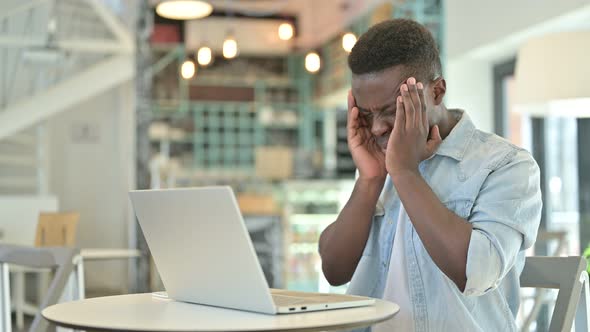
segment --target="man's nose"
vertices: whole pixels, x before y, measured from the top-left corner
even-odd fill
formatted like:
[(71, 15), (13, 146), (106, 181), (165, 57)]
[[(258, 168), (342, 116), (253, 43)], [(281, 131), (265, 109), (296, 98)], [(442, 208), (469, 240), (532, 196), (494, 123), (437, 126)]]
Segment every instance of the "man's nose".
[(379, 137), (391, 130), (390, 125), (385, 121), (381, 119), (377, 118), (376, 118), (372, 120), (371, 132), (375, 137)]

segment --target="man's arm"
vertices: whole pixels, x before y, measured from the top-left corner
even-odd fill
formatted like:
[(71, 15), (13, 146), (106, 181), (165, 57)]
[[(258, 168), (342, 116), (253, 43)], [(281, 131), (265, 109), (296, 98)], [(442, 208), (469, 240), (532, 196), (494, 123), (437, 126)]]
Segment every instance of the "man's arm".
[(465, 288), (466, 282), (466, 264), (472, 227), (470, 223), (451, 212), (444, 206), (420, 174), (418, 168), (419, 163), (435, 153), (442, 141), (437, 124), (430, 129), (426, 107), (423, 84), (411, 77), (400, 88), (401, 95), (397, 99), (397, 109), (394, 127), (388, 142), (386, 156), (386, 168), (395, 186), (401, 201), (426, 250), (434, 262), (448, 278), (453, 281), (462, 292)]
[(428, 254), (445, 275), (454, 282), (462, 292), (465, 287), (467, 279), (466, 274), (467, 256), (472, 229), (471, 223), (461, 218), (446, 208), (418, 172), (406, 172), (397, 174), (392, 180), (398, 192), (401, 201)]
[(401, 85), (402, 96), (398, 98), (397, 105), (398, 110), (394, 129), (390, 137), (386, 157), (386, 166), (408, 215), (432, 260), (457, 286), (466, 295), (481, 295), (498, 286), (500, 280), (512, 267), (519, 251), (533, 244), (540, 217), (541, 205), (539, 185), (539, 172), (535, 162), (525, 153), (518, 154), (508, 163), (488, 176), (481, 189), (468, 221), (447, 210), (419, 173), (418, 164), (433, 154), (442, 141), (437, 125), (429, 129), (425, 108), (423, 86), (410, 77), (407, 85)]
[(387, 174), (384, 162), (385, 157), (372, 137), (370, 129), (359, 117), (359, 111), (351, 91), (349, 91), (348, 100), (347, 135), (348, 146), (359, 173), (354, 189), (349, 200), (339, 215), (336, 221), (323, 231), (320, 238), (319, 250), (322, 261), (322, 269), (328, 282), (333, 285), (340, 285), (350, 281), (362, 254), (370, 232), (372, 217)]
[(333, 285), (341, 285), (350, 281), (360, 259), (368, 238), (375, 207), (384, 183), (381, 179), (369, 180), (358, 179), (350, 198), (340, 213), (336, 221), (326, 228), (320, 235), (319, 250), (322, 261), (322, 270), (329, 283)]
[(437, 265), (458, 287), (466, 295), (482, 295), (497, 287), (502, 279), (513, 267), (521, 250), (531, 247), (535, 241), (541, 213), (540, 171), (538, 167), (530, 155), (523, 151), (518, 151), (506, 164), (495, 170), (486, 178), (475, 201), (468, 222), (446, 209), (419, 174), (409, 174), (396, 176), (393, 181), (409, 216), (428, 253)]

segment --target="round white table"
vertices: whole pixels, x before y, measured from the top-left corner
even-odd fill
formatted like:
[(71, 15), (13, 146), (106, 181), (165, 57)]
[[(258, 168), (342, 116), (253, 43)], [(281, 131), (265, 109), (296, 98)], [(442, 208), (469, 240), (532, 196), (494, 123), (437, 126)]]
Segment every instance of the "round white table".
[(299, 331), (313, 331), (355, 328), (368, 326), (392, 318), (399, 310), (399, 305), (378, 299), (375, 305), (364, 307), (282, 315), (270, 315), (185, 303), (157, 297), (147, 293), (94, 298), (54, 305), (43, 310), (42, 315), (48, 320), (60, 326), (78, 329), (90, 329), (128, 331), (276, 331), (280, 330)]

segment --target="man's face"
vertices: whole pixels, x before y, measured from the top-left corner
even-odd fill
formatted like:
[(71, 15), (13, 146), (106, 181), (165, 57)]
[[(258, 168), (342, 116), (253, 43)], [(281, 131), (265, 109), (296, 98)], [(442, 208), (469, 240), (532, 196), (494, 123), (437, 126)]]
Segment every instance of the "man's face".
[[(361, 124), (367, 127), (375, 138), (378, 145), (385, 151), (390, 134), (393, 129), (396, 115), (396, 100), (400, 94), (400, 88), (410, 76), (407, 76), (407, 71), (401, 66), (397, 66), (375, 74), (354, 75), (352, 81), (352, 92), (359, 110), (359, 117)], [(431, 113), (432, 104), (427, 82), (422, 82), (424, 86), (427, 114)]]

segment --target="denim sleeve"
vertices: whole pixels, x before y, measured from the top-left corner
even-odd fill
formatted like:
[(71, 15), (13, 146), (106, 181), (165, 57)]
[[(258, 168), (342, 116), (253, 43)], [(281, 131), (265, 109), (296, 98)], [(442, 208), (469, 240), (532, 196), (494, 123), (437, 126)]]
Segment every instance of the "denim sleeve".
[(535, 240), (540, 221), (542, 204), (540, 186), (540, 174), (538, 166), (532, 157), (526, 151), (518, 151), (512, 160), (490, 173), (483, 184), (478, 196), (475, 201), (469, 220), (472, 224), (473, 228), (469, 245), (466, 269), (467, 280), (464, 295), (469, 296), (480, 296), (497, 287), (503, 278), (514, 265), (519, 252), (532, 246)]

